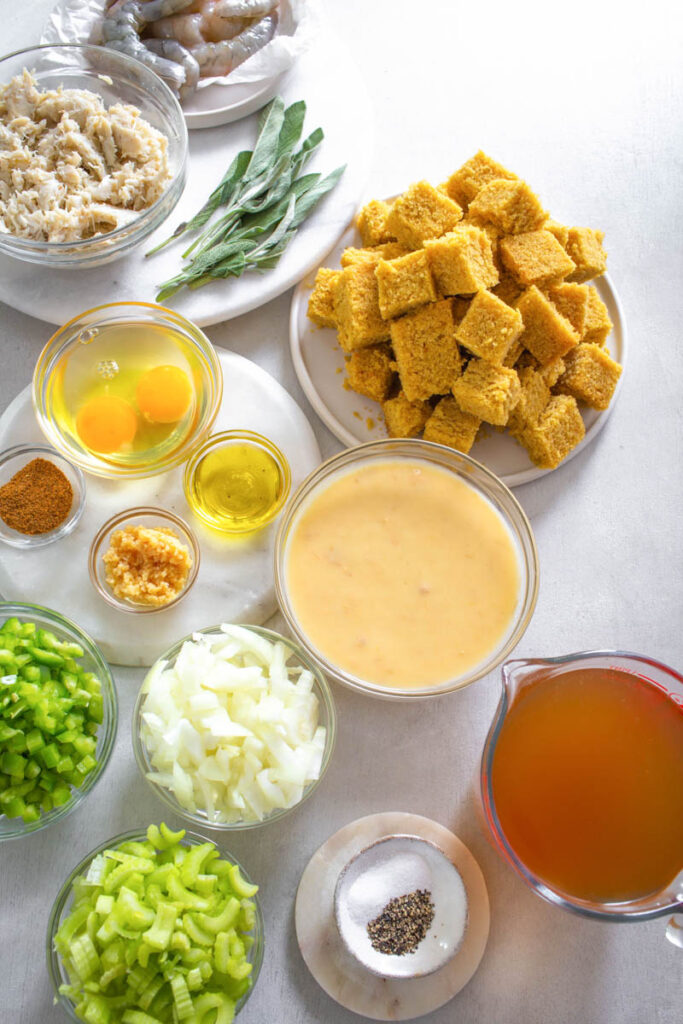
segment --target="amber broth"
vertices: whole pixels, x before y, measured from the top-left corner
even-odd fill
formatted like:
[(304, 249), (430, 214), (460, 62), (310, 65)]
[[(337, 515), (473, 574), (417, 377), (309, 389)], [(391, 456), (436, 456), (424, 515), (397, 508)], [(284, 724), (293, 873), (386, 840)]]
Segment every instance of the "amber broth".
[(663, 890), (683, 868), (683, 711), (665, 693), (627, 673), (612, 669), (585, 668), (533, 679), (516, 695), (499, 735), (492, 765), (493, 797), (501, 827), (513, 851), (533, 874), (567, 895), (597, 902), (618, 902), (635, 899)]

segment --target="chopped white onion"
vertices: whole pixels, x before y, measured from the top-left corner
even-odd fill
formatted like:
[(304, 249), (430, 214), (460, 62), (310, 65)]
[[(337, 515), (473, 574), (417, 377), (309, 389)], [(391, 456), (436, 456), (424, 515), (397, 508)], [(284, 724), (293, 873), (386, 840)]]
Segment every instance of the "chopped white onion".
[(223, 625), (219, 635), (196, 634), (183, 644), (174, 665), (160, 661), (150, 673), (145, 683), (146, 697), (141, 718), (141, 738), (154, 771), (148, 777), (157, 784), (172, 791), (181, 806), (193, 812), (203, 809), (210, 821), (225, 823), (243, 820), (261, 820), (276, 809), (292, 807), (300, 801), (307, 786), (321, 775), (327, 730), (318, 723), (319, 702), (313, 690), (313, 674), (300, 666), (287, 667), (291, 650), (282, 642), (272, 642), (241, 626)]

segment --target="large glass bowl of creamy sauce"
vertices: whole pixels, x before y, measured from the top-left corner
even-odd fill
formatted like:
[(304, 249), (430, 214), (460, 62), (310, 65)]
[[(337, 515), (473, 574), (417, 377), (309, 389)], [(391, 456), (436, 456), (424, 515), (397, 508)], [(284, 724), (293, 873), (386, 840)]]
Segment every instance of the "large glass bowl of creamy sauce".
[(519, 642), (533, 614), (538, 590), (538, 559), (529, 521), (509, 489), (481, 464), (453, 449), (421, 440), (389, 439), (352, 448), (323, 463), (299, 488), (280, 521), (275, 550), (275, 581), (279, 604), (292, 632), (325, 672), (343, 684), (373, 696), (398, 699), (433, 697), (465, 686), (493, 670)]

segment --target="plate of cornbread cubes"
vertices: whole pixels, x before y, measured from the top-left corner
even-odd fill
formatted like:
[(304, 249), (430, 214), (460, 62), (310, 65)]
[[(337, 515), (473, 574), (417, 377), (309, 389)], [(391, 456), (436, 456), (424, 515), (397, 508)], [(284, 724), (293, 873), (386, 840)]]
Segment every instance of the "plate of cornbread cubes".
[(603, 232), (589, 227), (570, 227), (551, 218), (529, 185), (480, 150), (438, 187), (421, 180), (391, 201), (370, 200), (317, 273), (299, 284), (293, 299), (290, 327), (293, 360), (302, 388), (320, 416), (337, 438), (349, 445), (384, 437), (421, 437), (471, 454), (513, 487), (557, 468), (594, 438), (604, 424), (617, 393), (626, 353), (625, 323), (617, 296), (607, 276)]

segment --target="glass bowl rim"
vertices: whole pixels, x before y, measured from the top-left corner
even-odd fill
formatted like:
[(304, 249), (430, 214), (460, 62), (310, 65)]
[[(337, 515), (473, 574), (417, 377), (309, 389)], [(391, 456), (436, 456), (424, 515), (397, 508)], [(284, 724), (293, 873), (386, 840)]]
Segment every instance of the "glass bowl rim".
[[(150, 506), (139, 506), (124, 510), (111, 517), (102, 525), (93, 538), (88, 553), (88, 569), (91, 582), (99, 595), (111, 606), (122, 612), (137, 614), (148, 614), (166, 611), (182, 600), (191, 589), (197, 578), (201, 559), (201, 550), (195, 533), (186, 521), (177, 514), (163, 508)], [(167, 521), (182, 531), (189, 542), (193, 557), (193, 561), (185, 585), (179, 594), (166, 604), (159, 606), (137, 605), (121, 601), (101, 584), (97, 569), (97, 560), (103, 543), (111, 531), (130, 519), (139, 518), (143, 516), (153, 516)]]
[(74, 511), (58, 527), (44, 534), (32, 535), (22, 535), (16, 530), (17, 538), (0, 537), (0, 541), (18, 549), (28, 549), (41, 547), (68, 536), (75, 528), (81, 517), (85, 506), (86, 490), (85, 476), (81, 468), (51, 445), (39, 442), (27, 442), (15, 445), (0, 451), (0, 470), (15, 458), (34, 453), (38, 453), (65, 464), (74, 475), (76, 479), (78, 490), (74, 495), (76, 499)]
[[(233, 535), (243, 535), (266, 527), (275, 519), (285, 505), (291, 491), (291, 468), (288, 460), (278, 445), (264, 435), (252, 430), (238, 428), (221, 431), (210, 435), (193, 450), (185, 465), (183, 477), (183, 491), (189, 507), (202, 521), (218, 532)], [(282, 493), (266, 518), (254, 529), (232, 529), (219, 526), (191, 500), (192, 485), (201, 461), (213, 450), (230, 445), (240, 441), (246, 441), (267, 452), (276, 462), (282, 478)]]
[(163, 803), (178, 816), (191, 823), (216, 832), (243, 831), (260, 828), (282, 818), (298, 809), (313, 793), (322, 781), (331, 762), (337, 739), (338, 719), (336, 707), (330, 686), (323, 672), (297, 640), (262, 626), (238, 623), (236, 625), (274, 642), (284, 642), (305, 667), (312, 673), (317, 689), (316, 695), (325, 713), (326, 738), (319, 777), (307, 785), (300, 800), (290, 807), (276, 809), (261, 820), (228, 822), (211, 822), (199, 813), (185, 810), (169, 790), (154, 783), (146, 776), (151, 767), (140, 733), (140, 720), (146, 694), (145, 687), (147, 679), (160, 661), (173, 662), (185, 641), (194, 639), (196, 634), (221, 635), (221, 623), (194, 631), (175, 643), (156, 659), (147, 672), (139, 690), (134, 707), (131, 724), (132, 745), (136, 764), (141, 775)]
[[(295, 638), (324, 672), (341, 684), (359, 693), (378, 699), (410, 701), (440, 697), (465, 688), (491, 672), (507, 657), (520, 641), (530, 622), (536, 605), (539, 587), (539, 563), (537, 547), (529, 519), (511, 489), (489, 469), (466, 454), (444, 445), (415, 438), (384, 438), (347, 448), (325, 460), (304, 479), (292, 496), (278, 526), (274, 549), (274, 572), (276, 596), (281, 613)], [(462, 676), (438, 685), (406, 689), (384, 686), (363, 681), (331, 663), (311, 644), (296, 618), (290, 605), (285, 570), (285, 556), (289, 531), (305, 500), (327, 482), (339, 468), (351, 469), (355, 465), (377, 458), (390, 458), (392, 453), (416, 459), (427, 459), (462, 476), (460, 468), (469, 470), (475, 481), (474, 488), (480, 493), (477, 476), (503, 498), (505, 503), (500, 508), (486, 489), (482, 494), (496, 509), (514, 539), (520, 567), (520, 602), (505, 639), (487, 660)]]
[[(189, 150), (189, 138), (184, 116), (178, 100), (165, 82), (145, 65), (125, 53), (92, 43), (43, 43), (17, 49), (0, 57), (0, 76), (5, 61), (27, 54), (50, 50), (89, 51), (104, 51), (108, 54), (115, 54), (114, 60), (121, 58), (124, 67), (132, 68), (150, 81), (154, 78), (166, 100), (171, 102), (173, 117), (168, 117), (168, 121), (174, 121), (174, 126), (178, 134), (181, 147), (181, 158), (166, 187), (152, 205), (141, 211), (135, 219), (111, 231), (88, 238), (66, 242), (50, 242), (10, 235), (5, 236), (3, 247), (10, 251), (13, 245), (7, 245), (7, 238), (17, 241), (18, 247), (27, 252), (58, 254), (62, 252), (73, 252), (74, 248), (82, 248), (83, 252), (96, 246), (88, 243), (101, 243), (104, 239), (117, 241), (129, 239), (132, 231), (154, 217), (159, 206), (169, 192), (186, 173)], [(94, 81), (99, 78), (98, 74), (83, 68), (81, 73), (92, 76)]]
[(104, 773), (111, 756), (117, 732), (119, 714), (118, 697), (111, 669), (95, 641), (79, 626), (61, 613), (41, 605), (27, 602), (0, 601), (0, 616), (8, 615), (25, 616), (26, 621), (31, 621), (31, 616), (38, 617), (60, 630), (73, 633), (84, 648), (84, 653), (94, 661), (101, 685), (103, 700), (103, 721), (99, 726), (98, 732), (104, 729), (102, 749), (96, 768), (87, 776), (82, 787), (72, 789), (71, 797), (65, 804), (41, 815), (37, 822), (25, 825), (22, 819), (8, 819), (2, 814), (0, 820), (21, 822), (21, 825), (0, 832), (0, 842), (20, 838), (42, 829), (63, 818), (78, 806), (85, 799)]
[[(99, 459), (90, 462), (70, 450), (65, 457), (86, 471), (106, 479), (142, 479), (163, 473), (180, 465), (189, 458), (206, 433), (211, 429), (221, 407), (223, 396), (223, 373), (218, 351), (200, 327), (181, 313), (160, 304), (137, 300), (124, 300), (95, 306), (82, 311), (54, 330), (39, 354), (34, 368), (30, 387), (33, 410), (40, 428), (49, 440), (62, 441), (62, 433), (54, 427), (52, 419), (47, 413), (45, 402), (45, 392), (50, 376), (59, 360), (76, 341), (72, 332), (68, 339), (62, 336), (80, 321), (106, 310), (140, 309), (162, 314), (161, 320), (173, 322), (189, 336), (194, 351), (208, 377), (211, 386), (207, 401), (206, 421), (198, 436), (189, 437), (161, 461), (144, 467), (118, 465)], [(94, 327), (109, 322), (110, 316), (95, 320)], [(156, 323), (158, 318), (154, 316), (149, 321)]]
[[(555, 888), (531, 871), (510, 844), (500, 822), (493, 793), (492, 773), (493, 761), (499, 736), (511, 704), (507, 684), (503, 681), (499, 698), (486, 737), (482, 751), (479, 770), (479, 796), (489, 836), (500, 856), (533, 891), (545, 901), (579, 916), (591, 919), (619, 923), (634, 923), (683, 912), (681, 902), (675, 900), (658, 906), (628, 911), (624, 907), (648, 901), (647, 895), (639, 900), (602, 903), (573, 897)], [(581, 660), (599, 657), (620, 658), (646, 663), (683, 682), (683, 675), (665, 663), (649, 656), (616, 648), (584, 650), (554, 657), (509, 659), (501, 666), (504, 681), (507, 667), (527, 663), (551, 665), (562, 665)]]
[[(54, 992), (54, 1002), (60, 1005), (74, 1021), (81, 1023), (74, 1011), (73, 1002), (58, 991), (61, 982), (61, 958), (54, 945), (54, 937), (71, 894), (74, 882), (96, 857), (107, 849), (116, 848), (126, 842), (146, 839), (146, 829), (136, 828), (118, 834), (101, 843), (82, 858), (69, 874), (60, 887), (51, 907), (46, 934), (46, 952), (47, 968)], [(253, 897), (256, 924), (250, 933), (255, 938), (251, 987), (236, 1003), (236, 1015), (242, 1009), (255, 989), (263, 962), (265, 943), (265, 924), (259, 896), (260, 890)], [(218, 842), (210, 839), (223, 856), (238, 867), (243, 878), (253, 885), (251, 877), (242, 864), (231, 852), (222, 850)], [(181, 842), (194, 847), (207, 841), (205, 836), (184, 828), (185, 834)]]

